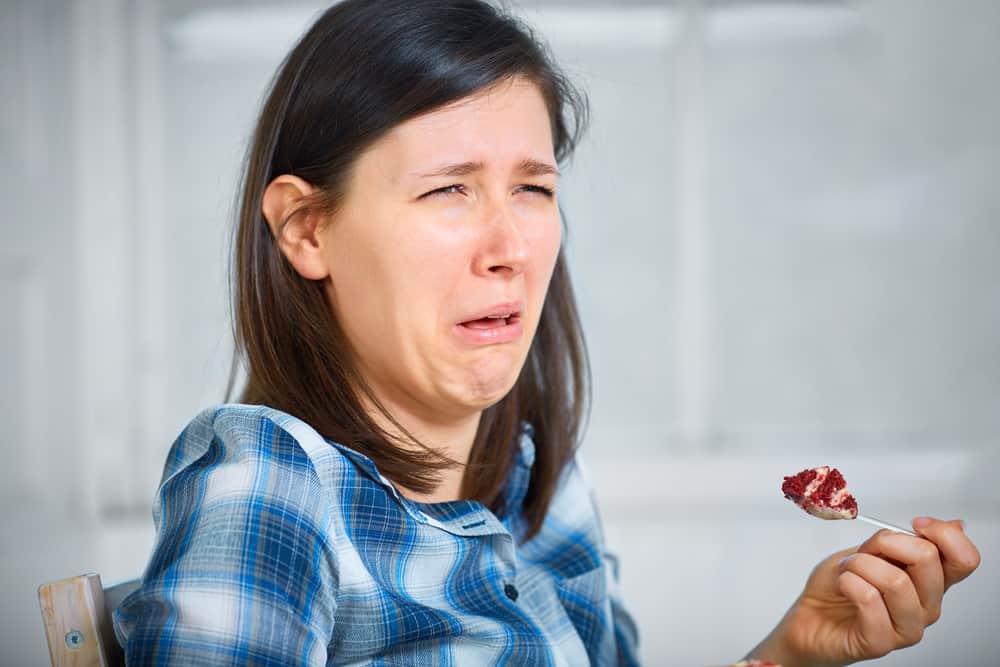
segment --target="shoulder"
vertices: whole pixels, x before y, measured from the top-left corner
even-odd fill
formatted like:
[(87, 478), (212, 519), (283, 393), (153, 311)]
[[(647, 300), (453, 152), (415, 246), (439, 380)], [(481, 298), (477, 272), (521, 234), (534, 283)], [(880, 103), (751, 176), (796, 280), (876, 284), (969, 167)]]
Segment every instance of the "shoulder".
[(172, 447), (153, 510), (157, 531), (156, 543), (138, 587), (115, 612), (116, 629), (132, 664), (215, 664), (220, 661), (245, 663), (249, 654), (269, 664), (292, 664), (320, 654), (332, 632), (339, 573), (336, 544), (341, 532), (333, 504), (338, 496), (322, 482), (322, 469), (334, 470), (336, 450), (298, 419), (264, 406), (226, 405), (204, 410), (188, 423)]
[(188, 423), (178, 437), (168, 458), (168, 468), (171, 463), (183, 464), (186, 459), (203, 456), (207, 450), (216, 447), (218, 456), (228, 460), (255, 458), (273, 461), (276, 465), (301, 466), (310, 462), (328, 464), (332, 454), (338, 451), (312, 427), (297, 417), (267, 406), (239, 404), (224, 404), (203, 410)]
[(328, 442), (307, 423), (289, 414), (267, 406), (238, 404), (225, 404), (204, 409), (188, 423), (174, 442), (166, 461), (161, 482), (161, 493), (171, 487), (207, 484), (210, 495), (234, 493), (265, 488), (275, 493), (283, 489), (290, 493), (298, 493), (306, 489), (336, 499), (336, 493), (321, 493), (339, 485), (348, 472), (349, 464), (339, 450)]
[(603, 547), (603, 528), (594, 493), (580, 455), (576, 454), (563, 468), (555, 491), (549, 505), (539, 533), (521, 546), (530, 559), (547, 564), (559, 578), (574, 577), (600, 567)]
[(557, 488), (550, 505), (549, 513), (558, 518), (559, 523), (566, 525), (589, 525), (598, 520), (595, 492), (581, 454), (578, 450), (564, 467), (561, 473)]

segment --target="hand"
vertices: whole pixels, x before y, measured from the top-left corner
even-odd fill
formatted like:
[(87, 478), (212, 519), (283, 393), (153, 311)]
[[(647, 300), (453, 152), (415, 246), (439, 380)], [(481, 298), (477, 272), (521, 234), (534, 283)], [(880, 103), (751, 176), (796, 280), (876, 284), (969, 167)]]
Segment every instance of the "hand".
[(914, 529), (922, 538), (886, 530), (881, 530), (858, 547), (833, 554), (814, 569), (802, 594), (772, 633), (749, 656), (780, 662), (785, 667), (801, 665), (838, 666), (883, 656), (893, 650), (915, 644), (921, 640), (925, 628), (940, 617), (943, 593), (952, 585), (969, 576), (979, 565), (980, 553), (965, 535), (960, 521), (942, 521), (922, 517), (913, 521)]

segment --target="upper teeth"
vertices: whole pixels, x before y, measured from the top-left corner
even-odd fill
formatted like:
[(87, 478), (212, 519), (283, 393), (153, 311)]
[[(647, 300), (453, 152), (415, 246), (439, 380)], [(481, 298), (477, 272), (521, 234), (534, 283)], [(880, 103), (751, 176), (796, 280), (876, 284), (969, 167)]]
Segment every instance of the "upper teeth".
[(502, 318), (505, 319), (510, 316), (509, 314), (507, 315), (493, 315), (487, 316), (487, 318), (494, 319)]

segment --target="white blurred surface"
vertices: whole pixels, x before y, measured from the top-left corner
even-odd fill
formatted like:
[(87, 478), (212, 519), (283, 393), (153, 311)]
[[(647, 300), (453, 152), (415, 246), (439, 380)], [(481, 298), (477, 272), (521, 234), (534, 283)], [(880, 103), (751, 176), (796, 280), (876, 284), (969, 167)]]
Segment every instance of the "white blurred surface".
[[(780, 476), (814, 465), (838, 465), (870, 514), (901, 524), (920, 514), (964, 517), (984, 556), (980, 572), (947, 595), (943, 618), (918, 646), (878, 662), (885, 665), (994, 667), (1000, 663), (996, 632), (1000, 578), (993, 556), (1000, 545), (1000, 494), (992, 473), (1000, 458), (1000, 172), (1000, 4), (990, 0), (876, 0), (853, 2), (522, 3), (566, 68), (590, 93), (595, 121), (561, 189), (569, 230), (568, 249), (594, 365), (595, 401), (585, 451), (622, 564), (624, 590), (638, 620), (647, 665), (723, 665), (752, 647), (783, 614), (817, 560), (868, 535), (865, 526), (811, 520), (779, 497)], [(47, 664), (36, 590), (37, 584), (94, 569), (108, 584), (139, 574), (153, 540), (149, 507), (165, 454), (176, 433), (200, 408), (220, 400), (229, 356), (224, 247), (240, 157), (267, 80), (286, 48), (322, 4), (125, 0), (9, 0), (0, 5), (0, 190), (4, 234), (0, 249), (0, 447), (6, 462), (0, 473), (0, 582), (7, 594), (0, 608), (0, 665)]]

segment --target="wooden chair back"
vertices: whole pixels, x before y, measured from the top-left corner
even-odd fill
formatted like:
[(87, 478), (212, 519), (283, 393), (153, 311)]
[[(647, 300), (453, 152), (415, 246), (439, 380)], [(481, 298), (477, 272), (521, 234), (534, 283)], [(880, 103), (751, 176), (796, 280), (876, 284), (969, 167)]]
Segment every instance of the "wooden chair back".
[(124, 655), (116, 640), (111, 619), (111, 612), (138, 584), (137, 579), (104, 590), (99, 574), (91, 573), (41, 585), (38, 590), (39, 599), (51, 660), (53, 667), (124, 667)]

